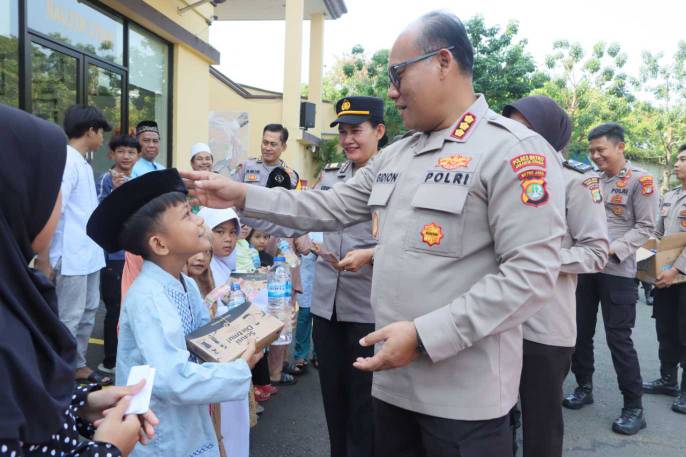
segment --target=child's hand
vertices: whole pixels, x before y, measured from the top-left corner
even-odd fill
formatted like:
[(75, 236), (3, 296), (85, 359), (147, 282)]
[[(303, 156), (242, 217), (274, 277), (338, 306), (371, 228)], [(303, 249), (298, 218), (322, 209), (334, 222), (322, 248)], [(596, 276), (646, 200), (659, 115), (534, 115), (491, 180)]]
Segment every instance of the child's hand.
[(242, 354), (241, 358), (246, 361), (246, 362), (251, 369), (260, 361), (263, 356), (263, 351), (256, 351), (256, 342), (254, 337), (248, 338), (248, 346), (244, 353)]
[(138, 441), (141, 425), (137, 416), (133, 415), (124, 416), (131, 400), (131, 396), (125, 396), (119, 401), (115, 407), (108, 411), (105, 417), (100, 423), (94, 435), (94, 440), (112, 444), (120, 451), (122, 456), (126, 457), (131, 452)]

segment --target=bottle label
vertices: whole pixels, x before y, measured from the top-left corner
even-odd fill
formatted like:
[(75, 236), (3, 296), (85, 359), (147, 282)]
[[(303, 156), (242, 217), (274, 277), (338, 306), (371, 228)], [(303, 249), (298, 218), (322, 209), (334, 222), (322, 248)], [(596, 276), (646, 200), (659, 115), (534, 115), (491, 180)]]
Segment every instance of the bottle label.
[(273, 282), (268, 284), (268, 298), (290, 298), (291, 285), (290, 282), (280, 283)]

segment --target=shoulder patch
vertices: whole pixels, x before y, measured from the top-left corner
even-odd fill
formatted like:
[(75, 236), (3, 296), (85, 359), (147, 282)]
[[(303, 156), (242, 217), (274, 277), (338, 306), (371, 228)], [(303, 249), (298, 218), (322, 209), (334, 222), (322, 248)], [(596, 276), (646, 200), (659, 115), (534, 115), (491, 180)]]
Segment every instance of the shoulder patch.
[(588, 189), (591, 194), (592, 201), (597, 204), (602, 202), (603, 200), (602, 194), (600, 190), (600, 181), (597, 176), (593, 176), (585, 179), (581, 184)]
[(567, 168), (583, 174), (587, 173), (593, 169), (591, 165), (583, 163), (578, 161), (572, 160), (567, 160), (563, 162), (563, 166)]
[(341, 164), (339, 163), (328, 163), (324, 166), (324, 170), (327, 171), (338, 170), (341, 166)]
[(639, 182), (641, 186), (641, 194), (646, 195), (651, 195), (654, 191), (654, 183), (652, 175), (647, 175), (639, 178)]

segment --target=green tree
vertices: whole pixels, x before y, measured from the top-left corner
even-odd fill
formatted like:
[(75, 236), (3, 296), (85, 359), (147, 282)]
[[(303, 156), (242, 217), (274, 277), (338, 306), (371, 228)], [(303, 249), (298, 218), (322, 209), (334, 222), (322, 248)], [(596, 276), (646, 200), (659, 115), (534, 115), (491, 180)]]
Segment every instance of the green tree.
[(516, 40), (520, 25), (515, 21), (510, 21), (503, 30), (498, 26), (488, 26), (482, 16), (475, 16), (465, 23), (466, 30), (474, 49), (473, 81), (476, 92), (484, 94), (491, 108), (499, 113), (505, 104), (527, 95), (533, 90), (542, 86), (547, 79), (546, 75), (537, 69), (534, 59), (526, 50), (527, 39)]
[(665, 166), (661, 180), (663, 192), (668, 189), (670, 176), (678, 147), (686, 141), (686, 41), (681, 41), (672, 59), (665, 60), (663, 53), (652, 53), (645, 51), (642, 56), (642, 65), (640, 71), (640, 76), (644, 89), (654, 97), (654, 103), (641, 103), (634, 111), (634, 124), (640, 139), (640, 146), (649, 153), (655, 161)]
[[(562, 40), (553, 43), (553, 53), (546, 57), (545, 65), (548, 71), (549, 80), (539, 89), (534, 90), (533, 93), (546, 95), (554, 99), (565, 109), (572, 119), (573, 127), (571, 139), (568, 148), (571, 154), (576, 157), (585, 155), (587, 148), (587, 133), (595, 125), (603, 122), (614, 121), (629, 127), (628, 123), (624, 122), (631, 111), (635, 97), (632, 90), (636, 88), (638, 82), (630, 77), (623, 71), (628, 59), (618, 43), (607, 45), (603, 42), (597, 42), (588, 56), (580, 44)], [(628, 151), (640, 154), (641, 151)]]
[(355, 45), (350, 52), (342, 56), (325, 76), (323, 82), (323, 98), (334, 102), (341, 98), (348, 96), (374, 96), (382, 98), (385, 104), (385, 121), (387, 134), (391, 137), (404, 132), (402, 121), (393, 101), (388, 98), (387, 91), (389, 84), (387, 72), (389, 53), (387, 49), (380, 50), (369, 56), (361, 45)]

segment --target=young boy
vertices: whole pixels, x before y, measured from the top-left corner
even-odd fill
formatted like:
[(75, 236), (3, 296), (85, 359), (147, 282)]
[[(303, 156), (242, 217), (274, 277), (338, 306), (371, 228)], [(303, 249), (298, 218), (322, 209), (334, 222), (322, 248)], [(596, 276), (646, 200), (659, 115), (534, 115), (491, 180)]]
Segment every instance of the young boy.
[[(124, 250), (119, 251), (105, 254), (106, 266), (100, 271), (100, 293), (106, 308), (106, 313), (104, 321), (104, 359), (98, 366), (98, 370), (113, 375), (116, 362), (117, 340), (117, 325), (120, 313), (121, 295), (121, 281), (124, 265)], [(135, 137), (124, 135), (119, 135), (112, 138), (109, 144), (109, 150), (108, 157), (115, 162), (112, 168), (101, 175), (96, 181), (98, 201), (102, 202), (112, 191), (131, 178), (131, 172), (134, 165), (140, 156), (141, 146)]]
[(116, 374), (117, 384), (125, 384), (132, 366), (147, 364), (156, 369), (151, 406), (161, 420), (155, 438), (145, 447), (137, 447), (131, 456), (219, 456), (217, 441), (207, 406), (213, 402), (246, 399), (250, 383), (250, 367), (261, 357), (255, 354), (254, 340), (241, 359), (231, 363), (197, 363), (186, 349), (185, 336), (209, 321), (208, 311), (194, 281), (181, 273), (189, 257), (210, 247), (202, 219), (192, 213), (185, 196), (186, 190), (176, 170), (170, 169), (149, 173), (123, 184), (105, 199), (93, 214), (88, 224), (88, 234), (109, 253), (123, 249), (145, 258), (141, 272), (128, 290), (121, 315)]
[(131, 136), (125, 135), (119, 135), (112, 138), (109, 144), (108, 158), (114, 162), (113, 166), (99, 177), (97, 181), (97, 188), (98, 200), (101, 201), (105, 198), (117, 187), (131, 179), (132, 169), (139, 158), (141, 153), (141, 146), (137, 139)]
[(105, 265), (103, 251), (86, 234), (86, 226), (88, 219), (98, 204), (92, 168), (86, 159), (87, 154), (100, 148), (103, 141), (103, 131), (112, 130), (103, 115), (95, 106), (73, 105), (64, 114), (64, 129), (68, 139), (66, 164), (61, 185), (62, 204), (59, 224), (48, 252), (38, 253), (37, 265), (50, 279), (54, 277), (59, 308), (59, 317), (77, 341), (76, 379), (85, 382), (112, 384), (111, 378), (93, 371), (86, 363), (86, 353), (100, 299), (99, 283), (100, 271)]

